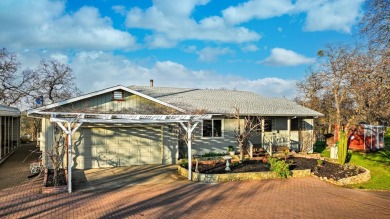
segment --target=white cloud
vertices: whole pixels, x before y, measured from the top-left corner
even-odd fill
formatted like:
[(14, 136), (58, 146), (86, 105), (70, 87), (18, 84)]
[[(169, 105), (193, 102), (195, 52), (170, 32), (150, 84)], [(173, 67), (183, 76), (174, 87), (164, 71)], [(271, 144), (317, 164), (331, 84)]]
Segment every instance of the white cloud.
[(10, 49), (31, 48), (64, 49), (97, 49), (108, 50), (121, 48), (122, 49), (132, 49), (135, 45), (135, 40), (133, 36), (126, 32), (118, 30), (113, 28), (111, 19), (107, 17), (102, 17), (97, 9), (93, 7), (83, 7), (73, 13), (64, 13), (64, 1), (50, 1), (46, 0), (38, 1), (25, 1), (3, 0), (0, 3), (0, 29), (5, 30), (0, 32), (0, 41)]
[(306, 21), (304, 29), (308, 31), (334, 30), (349, 33), (351, 32), (351, 26), (358, 22), (361, 15), (361, 7), (364, 0), (341, 0), (333, 1), (319, 0), (315, 1), (309, 0), (297, 0), (295, 11), (307, 11), (307, 16)]
[(316, 58), (308, 58), (293, 51), (284, 49), (282, 48), (273, 48), (271, 51), (271, 55), (267, 58), (259, 62), (260, 63), (267, 65), (276, 66), (294, 66), (304, 64), (309, 64), (314, 62)]
[(223, 16), (229, 23), (236, 24), (246, 22), (255, 18), (258, 19), (265, 19), (283, 15), (287, 13), (294, 8), (290, 0), (251, 0), (236, 6), (232, 6), (222, 11)]
[(125, 16), (126, 14), (126, 8), (122, 5), (115, 5), (110, 8), (117, 13)]
[(153, 6), (144, 10), (137, 8), (133, 8), (128, 12), (126, 20), (126, 26), (130, 28), (138, 28), (149, 29), (153, 31), (153, 35), (147, 36), (146, 41), (150, 47), (168, 47), (173, 46), (178, 42), (185, 40), (210, 40), (222, 42), (230, 42), (239, 43), (259, 40), (261, 35), (244, 27), (237, 27), (229, 25), (221, 17), (215, 16), (208, 17), (201, 20), (199, 22), (192, 18), (191, 19), (191, 14), (197, 5), (207, 4), (209, 1), (183, 1), (179, 4), (174, 0), (167, 0), (163, 1), (159, 0), (155, 0)]
[(151, 67), (147, 67), (141, 66), (129, 60), (125, 57), (97, 51), (87, 52), (78, 53), (70, 64), (76, 74), (77, 80), (82, 91), (89, 92), (121, 84), (126, 86), (133, 85), (148, 85), (150, 79), (154, 79), (155, 86), (199, 88), (209, 88), (213, 89), (224, 88), (251, 91), (267, 96), (292, 98), (295, 97), (295, 81), (276, 78), (267, 78), (251, 80), (235, 75), (223, 75), (212, 71), (202, 70), (195, 71), (187, 68), (183, 65), (172, 61), (157, 61), (153, 63)]
[(206, 47), (204, 48), (198, 52), (200, 61), (208, 62), (215, 61), (217, 58), (219, 56), (233, 53), (233, 51), (227, 47), (223, 48), (218, 48)]
[(360, 11), (364, 0), (299, 0), (295, 1), (285, 0), (250, 0), (235, 6), (231, 6), (224, 10), (222, 12), (224, 20), (231, 24), (240, 24), (255, 19), (266, 19), (284, 15), (307, 14), (304, 30), (312, 31), (335, 30), (350, 33), (352, 26), (357, 23), (358, 20), (361, 15)]
[(241, 48), (242, 51), (247, 52), (254, 52), (259, 50), (259, 49), (256, 45), (252, 44), (248, 44), (250, 45), (247, 45)]

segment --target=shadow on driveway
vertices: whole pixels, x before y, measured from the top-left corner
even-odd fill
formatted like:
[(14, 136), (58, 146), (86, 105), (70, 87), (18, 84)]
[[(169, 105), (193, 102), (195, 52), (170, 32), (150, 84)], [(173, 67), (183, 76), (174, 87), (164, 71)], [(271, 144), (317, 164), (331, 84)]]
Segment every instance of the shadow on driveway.
[(186, 181), (187, 179), (177, 173), (177, 165), (144, 165), (140, 166), (119, 167), (109, 168), (92, 169), (82, 170), (73, 170), (73, 187), (74, 191), (79, 191), (91, 189), (99, 189), (99, 190), (128, 187), (128, 186), (173, 183), (179, 181)]

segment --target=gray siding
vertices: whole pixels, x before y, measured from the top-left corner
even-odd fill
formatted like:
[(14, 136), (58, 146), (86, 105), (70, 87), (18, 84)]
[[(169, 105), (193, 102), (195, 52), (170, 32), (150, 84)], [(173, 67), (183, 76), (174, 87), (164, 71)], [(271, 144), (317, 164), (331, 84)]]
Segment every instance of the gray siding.
[(159, 104), (139, 96), (134, 94), (129, 93), (124, 91), (123, 95), (124, 99), (122, 100), (112, 100), (112, 94), (111, 92), (92, 97), (85, 99), (72, 103), (66, 104), (60, 107), (57, 111), (78, 112), (83, 112), (106, 113), (122, 111), (128, 109), (134, 109), (141, 108), (145, 106), (150, 106), (158, 108), (165, 107)]
[(5, 158), (13, 152), (20, 144), (19, 137), (20, 139), (20, 117), (14, 116), (0, 116), (0, 161), (4, 158)]
[(222, 137), (202, 137), (202, 125), (203, 124), (199, 123), (194, 132), (195, 137), (195, 141), (193, 141), (192, 148), (192, 153), (196, 155), (202, 155), (206, 153), (213, 152), (219, 152), (219, 153), (227, 151), (229, 145), (237, 146), (237, 144), (234, 131), (237, 126), (237, 121), (234, 119), (223, 119), (222, 122)]
[(44, 166), (48, 168), (51, 168), (51, 166), (47, 155), (48, 151), (52, 148), (53, 136), (53, 127), (52, 123), (50, 123), (49, 119), (42, 118), (42, 137), (40, 140), (40, 149), (42, 152), (43, 157), (42, 160)]

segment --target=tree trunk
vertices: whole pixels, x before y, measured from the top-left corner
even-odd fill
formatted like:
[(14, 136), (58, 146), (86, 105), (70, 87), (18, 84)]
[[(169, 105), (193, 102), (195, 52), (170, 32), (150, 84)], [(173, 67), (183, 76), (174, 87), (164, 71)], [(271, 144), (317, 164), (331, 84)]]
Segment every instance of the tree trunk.
[(244, 155), (243, 144), (240, 140), (239, 144), (240, 154), (240, 161), (238, 162), (242, 163)]

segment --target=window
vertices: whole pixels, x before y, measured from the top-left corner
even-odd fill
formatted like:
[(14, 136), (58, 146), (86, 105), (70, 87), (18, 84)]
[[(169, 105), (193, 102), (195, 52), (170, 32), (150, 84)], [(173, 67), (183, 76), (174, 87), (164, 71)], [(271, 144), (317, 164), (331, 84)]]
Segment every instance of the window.
[(203, 124), (202, 129), (203, 137), (222, 137), (222, 120), (203, 120)]
[(119, 91), (114, 91), (113, 94), (113, 100), (124, 100), (123, 95), (123, 91), (117, 90)]
[(267, 132), (272, 132), (273, 128), (274, 119), (270, 118), (266, 118), (264, 121), (264, 131)]
[(292, 131), (297, 131), (302, 128), (301, 125), (301, 121), (303, 120), (296, 118), (292, 119), (291, 118), (291, 122), (290, 129)]

